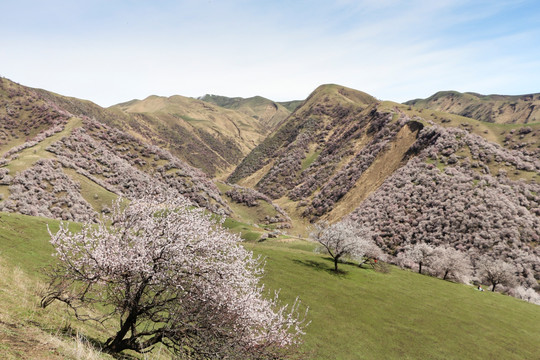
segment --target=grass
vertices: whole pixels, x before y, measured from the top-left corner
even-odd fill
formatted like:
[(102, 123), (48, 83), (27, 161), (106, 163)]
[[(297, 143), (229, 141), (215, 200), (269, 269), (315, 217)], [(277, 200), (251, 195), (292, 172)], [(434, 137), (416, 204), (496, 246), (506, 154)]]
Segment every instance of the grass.
[(243, 222), (236, 220), (232, 218), (228, 218), (224, 221), (223, 226), (229, 230), (234, 233), (240, 234), (241, 238), (247, 241), (254, 241), (259, 240), (262, 234), (263, 229), (257, 228), (253, 226)]
[[(54, 259), (51, 255), (53, 250), (48, 241), (49, 236), (46, 230), (48, 224), (53, 232), (58, 229), (58, 222), (53, 220), (14, 214), (0, 213), (0, 359), (112, 359), (90, 346), (88, 339), (103, 339), (103, 328), (93, 324), (77, 324), (76, 329), (71, 327), (75, 320), (57, 303), (44, 310), (40, 308), (39, 302), (45, 286), (43, 268), (52, 263)], [(77, 333), (76, 337), (66, 336), (70, 331)], [(80, 226), (72, 224), (72, 229), (77, 230)]]
[[(48, 240), (47, 225), (54, 232), (58, 230), (58, 221), (45, 218), (31, 217), (23, 215), (6, 213), (0, 212), (0, 256), (5, 264), (12, 267), (19, 267), (25, 272), (29, 273), (42, 274), (41, 269), (52, 262), (53, 258), (51, 256), (53, 249)], [(74, 232), (79, 228), (75, 223), (73, 227)]]
[(111, 208), (111, 206), (118, 196), (97, 184), (85, 176), (76, 172), (76, 171), (72, 169), (64, 168), (63, 171), (72, 179), (78, 182), (81, 186), (81, 194), (84, 199), (91, 205), (96, 212), (101, 213), (102, 209), (105, 207)]
[(234, 219), (242, 223), (254, 225), (255, 224), (260, 224), (264, 222), (266, 216), (274, 217), (279, 214), (270, 203), (261, 199), (257, 200), (258, 206), (251, 207), (234, 202), (229, 196), (224, 194), (233, 187), (220, 181), (216, 181), (214, 182), (222, 194), (223, 199), (225, 199), (232, 210)]
[(298, 296), (309, 309), (309, 318), (312, 322), (308, 328), (304, 347), (313, 359), (377, 359), (535, 359), (540, 353), (540, 307), (501, 294), (476, 291), (473, 287), (444, 281), (395, 268), (388, 275), (350, 265), (341, 264), (342, 273), (334, 274), (330, 259), (298, 248), (299, 242), (286, 243), (270, 240), (263, 243), (247, 245), (257, 253), (266, 257), (266, 274), (263, 281), (271, 289), (281, 288), (281, 298), (290, 303)]
[(305, 159), (303, 159), (301, 166), (301, 171), (305, 170), (307, 168), (317, 159), (321, 152), (320, 150), (318, 151), (317, 151), (314, 150), (307, 154), (307, 155)]
[(10, 170), (10, 175), (14, 176), (19, 172), (25, 170), (30, 167), (39, 160), (45, 158), (54, 158), (54, 154), (50, 153), (45, 150), (48, 146), (64, 137), (69, 135), (74, 128), (82, 126), (82, 120), (78, 118), (72, 118), (66, 125), (63, 130), (45, 139), (34, 146), (21, 151), (18, 158), (8, 163), (6, 167)]
[[(90, 322), (79, 322), (69, 313), (64, 304), (54, 303), (45, 309), (40, 308), (40, 299), (46, 287), (46, 281), (43, 269), (54, 262), (53, 249), (49, 242), (49, 236), (46, 229), (48, 225), (54, 233), (58, 228), (58, 221), (49, 219), (0, 212), (0, 359), (79, 359), (92, 360), (103, 359), (112, 360), (112, 357), (99, 351), (100, 345), (112, 332), (114, 328), (109, 322), (102, 325)], [(147, 357), (136, 357), (132, 358), (168, 359), (167, 351), (160, 347)], [(80, 224), (69, 224), (73, 231), (80, 229)]]
[[(333, 264), (327, 257), (313, 253), (314, 243), (284, 238), (255, 242), (248, 242), (243, 245), (266, 258), (266, 273), (262, 279), (268, 290), (281, 289), (280, 296), (284, 302), (291, 303), (299, 295), (303, 305), (309, 307), (308, 319), (312, 322), (307, 329), (304, 348), (308, 359), (536, 359), (540, 353), (540, 307), (501, 294), (486, 292), (480, 293), (470, 286), (456, 284), (394, 268), (388, 274), (340, 263), (341, 272), (337, 274), (331, 270)], [(46, 231), (47, 223), (55, 231), (58, 223), (53, 220), (10, 214), (0, 213), (0, 344), (0, 358), (12, 359), (35, 358), (51, 359), (82, 358), (82, 354), (89, 354), (87, 359), (111, 359), (90, 347), (93, 340), (103, 341), (110, 329), (87, 323), (78, 323), (58, 304), (44, 310), (38, 307), (39, 289), (44, 286), (40, 268), (53, 261)], [(243, 229), (246, 225), (228, 218), (224, 224), (235, 230)]]

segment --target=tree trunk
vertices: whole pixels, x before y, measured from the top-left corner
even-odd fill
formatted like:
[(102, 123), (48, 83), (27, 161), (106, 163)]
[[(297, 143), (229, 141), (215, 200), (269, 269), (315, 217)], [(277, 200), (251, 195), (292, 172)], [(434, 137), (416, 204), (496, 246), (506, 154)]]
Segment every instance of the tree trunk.
[(492, 284), (493, 286), (491, 290), (493, 293), (495, 289), (495, 288), (497, 284), (498, 283), (494, 283)]
[(337, 272), (338, 270), (338, 258), (336, 258), (338, 257), (334, 258), (334, 271)]
[(126, 320), (120, 330), (116, 334), (113, 339), (112, 336), (107, 342), (104, 349), (106, 352), (113, 353), (118, 353), (128, 348), (129, 348), (128, 343), (123, 340), (130, 328), (135, 324), (137, 317), (137, 310), (132, 310), (126, 319)]
[(113, 353), (117, 353), (127, 349), (138, 351), (137, 346), (137, 337), (132, 335), (132, 337), (128, 339), (124, 339), (129, 330), (135, 327), (139, 313), (139, 303), (148, 282), (148, 279), (144, 279), (142, 283), (131, 301), (131, 305), (129, 309), (129, 313), (124, 323), (114, 337), (109, 338), (106, 343), (104, 349), (106, 352)]
[(418, 271), (420, 275), (422, 272), (421, 273), (422, 269), (422, 262), (419, 262), (419, 271)]
[(443, 277), (443, 280), (446, 280), (447, 276), (449, 272), (449, 270), (446, 270)]

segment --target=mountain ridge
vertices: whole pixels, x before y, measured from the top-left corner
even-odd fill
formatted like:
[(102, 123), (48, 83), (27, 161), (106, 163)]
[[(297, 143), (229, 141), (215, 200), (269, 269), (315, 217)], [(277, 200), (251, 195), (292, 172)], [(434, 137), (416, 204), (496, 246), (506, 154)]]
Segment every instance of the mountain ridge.
[(272, 130), (288, 117), (302, 101), (298, 100), (286, 102), (275, 102), (261, 96), (255, 96), (247, 98), (237, 97), (232, 98), (218, 95), (207, 94), (199, 98), (200, 99), (206, 102), (212, 103), (221, 107), (238, 111), (256, 119), (268, 130)]
[(456, 91), (440, 91), (425, 99), (416, 99), (407, 101), (404, 104), (426, 109), (437, 110), (460, 115), (482, 121), (498, 123), (517, 123), (522, 124), (535, 123), (540, 121), (540, 93), (527, 94), (523, 95), (500, 95), (496, 94), (488, 95), (484, 95), (472, 92), (467, 92), (463, 93)]

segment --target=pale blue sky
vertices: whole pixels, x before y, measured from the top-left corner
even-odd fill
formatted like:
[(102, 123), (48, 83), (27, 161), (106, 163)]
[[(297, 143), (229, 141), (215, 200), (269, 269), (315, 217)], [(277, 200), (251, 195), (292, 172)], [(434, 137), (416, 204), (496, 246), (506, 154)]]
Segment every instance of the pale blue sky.
[(153, 94), (166, 96), (177, 94), (196, 97), (207, 93), (244, 97), (260, 95), (276, 100), (303, 99), (321, 83), (336, 83), (365, 91), (381, 99), (399, 101), (428, 96), (439, 90), (473, 91), (483, 93), (520, 94), (540, 92), (540, 2), (531, 0), (498, 1), (422, 0), (399, 1), (395, 0), (316, 0), (312, 1), (186, 0), (177, 1), (107, 0), (72, 1), (3, 0), (0, 4), (0, 75), (25, 85), (43, 88), (65, 95), (88, 99), (105, 106)]

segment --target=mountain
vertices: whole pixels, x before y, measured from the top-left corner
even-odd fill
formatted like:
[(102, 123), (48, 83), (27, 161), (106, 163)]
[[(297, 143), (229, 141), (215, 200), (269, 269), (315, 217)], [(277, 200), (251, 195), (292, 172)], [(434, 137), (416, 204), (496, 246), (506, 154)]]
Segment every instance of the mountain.
[[(418, 243), (455, 249), (467, 256), (476, 270), (465, 281), (481, 283), (481, 260), (501, 260), (511, 267), (514, 284), (497, 285), (504, 292), (538, 297), (540, 269), (540, 123), (496, 124), (438, 110), (379, 100), (366, 93), (337, 85), (321, 85), (262, 141), (265, 128), (254, 117), (199, 100), (180, 97), (151, 97), (103, 109), (93, 103), (25, 87), (0, 77), (0, 211), (74, 221), (91, 221), (110, 210), (110, 202), (120, 196), (133, 200), (150, 189), (154, 194), (175, 191), (210, 211), (225, 217), (224, 225), (249, 241), (244, 246), (268, 258), (269, 271), (263, 279), (270, 290), (283, 288), (286, 299), (293, 301), (299, 294), (310, 309), (312, 324), (308, 329), (307, 348), (317, 350), (320, 358), (327, 358), (346, 348), (343, 356), (353, 358), (390, 328), (411, 326), (411, 317), (431, 326), (425, 333), (449, 323), (447, 331), (454, 332), (456, 319), (464, 329), (475, 330), (483, 318), (497, 319), (515, 310), (522, 319), (504, 318), (505, 326), (492, 326), (494, 319), (467, 344), (466, 354), (479, 352), (491, 354), (512, 327), (523, 325), (533, 330), (537, 310), (528, 310), (524, 302), (392, 268), (381, 262), (369, 269), (353, 264), (343, 264), (344, 273), (335, 274), (326, 256), (313, 253), (314, 243), (293, 237), (307, 235), (310, 223), (325, 220), (334, 222), (347, 218), (357, 222), (385, 253), (380, 259), (397, 264), (405, 250)], [(6, 243), (1, 265), (10, 264), (5, 289), (15, 286), (18, 294), (33, 294), (21, 285), (20, 264), (36, 274), (36, 269), (51, 260), (45, 222), (57, 227), (57, 221), (1, 213), (0, 240)], [(30, 336), (53, 323), (27, 310), (12, 294), (0, 300), (7, 320), (0, 325), (16, 331), (6, 346), (19, 354), (20, 336)], [(376, 330), (374, 335), (348, 348), (328, 339), (328, 298), (343, 302), (336, 314), (344, 325), (331, 337), (338, 340), (351, 330), (347, 318)], [(232, 184), (210, 179), (209, 175), (182, 160), (198, 161), (197, 149), (204, 149), (206, 171), (224, 175), (233, 163), (218, 151), (236, 151), (224, 138), (234, 138), (239, 163), (228, 179)], [(407, 332), (401, 332), (389, 342), (369, 351), (381, 358), (390, 354), (402, 357)], [(440, 338), (451, 344), (442, 351), (451, 358), (463, 342), (458, 333), (446, 334)], [(538, 347), (533, 337), (514, 336), (519, 341), (525, 339), (517, 357), (530, 357)], [(408, 352), (425, 358), (441, 355), (440, 345), (419, 350), (415, 343)], [(384, 312), (377, 312), (383, 298), (389, 299)], [(457, 319), (455, 314), (462, 314), (464, 302), (470, 313)], [(20, 313), (30, 314), (19, 327)], [(350, 289), (336, 292), (336, 285)], [(209, 141), (201, 131), (213, 134)], [(29, 304), (40, 300), (33, 295)], [(171, 151), (155, 145), (166, 144)], [(103, 328), (95, 331), (103, 337)]]
[[(293, 217), (300, 217), (313, 222), (323, 220), (334, 222), (349, 216), (370, 231), (380, 247), (392, 256), (398, 255), (407, 245), (423, 242), (438, 246), (451, 246), (468, 252), (473, 262), (485, 255), (500, 259), (516, 259), (522, 268), (519, 277), (521, 284), (528, 287), (535, 286), (540, 274), (540, 161), (538, 153), (523, 149), (513, 150), (503, 147), (508, 144), (491, 124), (459, 116), (435, 112), (428, 112), (391, 102), (380, 102), (368, 94), (335, 85), (324, 85), (315, 90), (301, 107), (246, 157), (229, 177), (229, 181), (254, 188), (272, 198)], [(513, 125), (508, 136), (535, 135), (538, 129), (523, 125)], [(501, 144), (489, 142), (483, 136), (501, 140)]]
[[(321, 217), (336, 221), (351, 212), (397, 170), (417, 156), (429, 143), (421, 141), (420, 134), (437, 129), (436, 139), (445, 131), (476, 136), (485, 148), (490, 148), (490, 155), (472, 154), (471, 149), (463, 148), (461, 155), (473, 162), (481, 161), (491, 174), (495, 175), (503, 169), (512, 181), (522, 179), (536, 183), (540, 182), (537, 168), (540, 128), (534, 125), (518, 124), (506, 125), (487, 123), (464, 117), (435, 111), (430, 111), (392, 102), (381, 102), (368, 94), (336, 85), (323, 85), (314, 91), (297, 110), (242, 161), (229, 177), (229, 181), (254, 188), (279, 201), (290, 209), (294, 208), (297, 214), (314, 221)], [(498, 165), (501, 158), (512, 159)]]
[(411, 105), (420, 108), (434, 110), (460, 115), (482, 121), (505, 124), (524, 124), (540, 122), (540, 94), (531, 94), (515, 96), (501, 95), (483, 95), (469, 92), (465, 93), (461, 93), (456, 91), (440, 91), (426, 99), (416, 99), (405, 102), (406, 105)]
[[(203, 172), (190, 166), (167, 151), (147, 143), (136, 137), (84, 115), (76, 115), (62, 108), (55, 95), (41, 96), (43, 92), (22, 86), (5, 79), (0, 79), (0, 203), (0, 210), (67, 220), (82, 221), (92, 220), (101, 212), (106, 212), (112, 200), (120, 196), (131, 198), (137, 197), (151, 189), (160, 192), (172, 188), (195, 203), (217, 213), (228, 214), (230, 209), (221, 196), (218, 188)], [(81, 102), (99, 114), (94, 105)], [(74, 102), (67, 97), (64, 102)], [(76, 102), (72, 109), (80, 102)]]
[(252, 149), (261, 141), (268, 132), (257, 120), (237, 111), (229, 110), (195, 99), (179, 96), (163, 97), (151, 96), (143, 100), (134, 100), (107, 108), (103, 108), (89, 101), (58, 95), (45, 90), (33, 89), (38, 95), (51, 103), (74, 114), (86, 116), (127, 132), (144, 141), (168, 150), (174, 155), (191, 165), (200, 169), (212, 177), (230, 171)]
[(352, 218), (372, 231), (380, 247), (388, 253), (396, 255), (406, 246), (421, 242), (436, 246), (448, 246), (465, 252), (474, 263), (484, 256), (509, 262), (516, 266), (517, 282), (526, 287), (536, 287), (540, 276), (540, 179), (540, 160), (519, 151), (509, 151), (465, 130), (432, 125), (421, 130), (412, 149), (417, 154), (403, 166), (390, 175), (352, 214)]
[[(199, 205), (219, 214), (226, 214), (237, 221), (261, 225), (259, 232), (243, 235), (259, 237), (264, 228), (288, 227), (290, 220), (286, 213), (265, 196), (253, 190), (233, 187), (218, 182), (219, 189), (204, 172), (187, 164), (182, 158), (194, 160), (193, 148), (184, 149), (179, 157), (164, 149), (152, 144), (152, 139), (137, 133), (136, 129), (143, 128), (144, 122), (138, 121), (139, 115), (114, 107), (104, 109), (89, 101), (59, 95), (44, 90), (27, 88), (5, 79), (0, 80), (0, 210), (67, 220), (86, 221), (95, 219), (99, 213), (108, 211), (112, 201), (119, 196), (133, 198), (145, 193), (147, 188), (173, 188)], [(212, 111), (216, 106), (197, 101), (198, 106), (211, 109), (205, 116), (215, 119), (215, 124), (206, 124), (208, 128), (231, 128), (230, 124), (218, 122), (229, 117), (234, 121), (245, 117), (230, 110), (218, 109), (216, 116)], [(156, 99), (162, 103), (185, 100), (189, 105), (179, 105), (179, 111), (187, 111), (194, 99), (173, 97)], [(160, 114), (144, 116), (155, 121), (156, 128), (162, 129), (166, 126), (159, 123), (165, 116)], [(148, 101), (131, 101), (136, 110), (153, 104)], [(223, 147), (223, 151), (235, 151), (225, 142), (215, 147)], [(207, 160), (209, 164), (216, 164), (210, 153)], [(244, 134), (250, 135), (249, 131), (238, 130)], [(183, 136), (179, 133), (170, 136)], [(119, 129), (128, 129), (129, 133)]]
[(262, 125), (267, 129), (272, 130), (290, 115), (302, 102), (301, 100), (292, 101), (280, 103), (258, 96), (247, 98), (236, 97), (232, 98), (221, 96), (208, 94), (200, 98), (204, 101), (212, 103), (221, 107), (235, 110), (259, 120)]
[[(353, 197), (348, 199), (346, 207), (355, 207), (407, 158), (406, 151), (414, 143), (416, 134), (424, 126), (416, 121), (403, 126), (402, 121), (404, 115), (382, 107), (374, 97), (359, 91), (336, 85), (323, 85), (314, 91), (308, 98), (279, 128), (248, 155), (229, 177), (229, 181), (253, 187), (274, 199), (280, 199), (288, 212), (294, 211), (313, 220), (334, 210), (336, 218), (345, 215), (345, 211), (335, 212), (334, 204), (350, 190), (359, 179), (363, 170), (367, 170), (383, 147), (390, 139), (397, 138), (389, 152), (378, 160), (369, 173), (375, 172), (378, 176), (367, 176), (374, 181), (362, 181), (361, 189), (356, 189)], [(331, 189), (323, 186), (328, 183), (334, 184)]]
[[(540, 278), (540, 185), (539, 127), (535, 124), (496, 124), (404, 104), (380, 101), (366, 93), (337, 85), (321, 85), (285, 120), (244, 158), (228, 178), (240, 187), (219, 182), (219, 188), (201, 171), (189, 165), (171, 152), (150, 143), (163, 141), (168, 134), (184, 139), (183, 131), (163, 123), (177, 124), (178, 119), (190, 123), (205, 123), (204, 128), (192, 127), (190, 131), (216, 131), (216, 148), (234, 151), (223, 139), (233, 127), (231, 119), (236, 112), (203, 101), (180, 97), (162, 98), (154, 96), (104, 109), (92, 103), (23, 87), (2, 78), (0, 89), (0, 149), (3, 155), (0, 161), (0, 207), (5, 211), (79, 221), (92, 220), (101, 212), (108, 212), (107, 203), (119, 196), (134, 198), (150, 187), (173, 188), (199, 205), (257, 226), (233, 225), (252, 239), (260, 237), (261, 225), (269, 229), (293, 227), (288, 232), (306, 236), (308, 223), (323, 220), (334, 222), (349, 216), (368, 228), (381, 248), (391, 255), (397, 255), (407, 246), (419, 241), (466, 250), (474, 261), (485, 255), (498, 259), (512, 259), (521, 266), (519, 282), (529, 287)], [(244, 128), (231, 131), (241, 140), (258, 133), (246, 123)], [(194, 148), (175, 148), (186, 158)], [(207, 121), (190, 116), (212, 119)]]
[(216, 176), (231, 171), (247, 153), (262, 141), (269, 131), (256, 119), (237, 111), (226, 109), (200, 100), (176, 95), (168, 97), (151, 96), (143, 100), (135, 100), (113, 106), (110, 110), (119, 110), (128, 116), (130, 121), (114, 125), (126, 130), (136, 136), (141, 136), (154, 144), (167, 149), (191, 165), (201, 169), (211, 176)]

